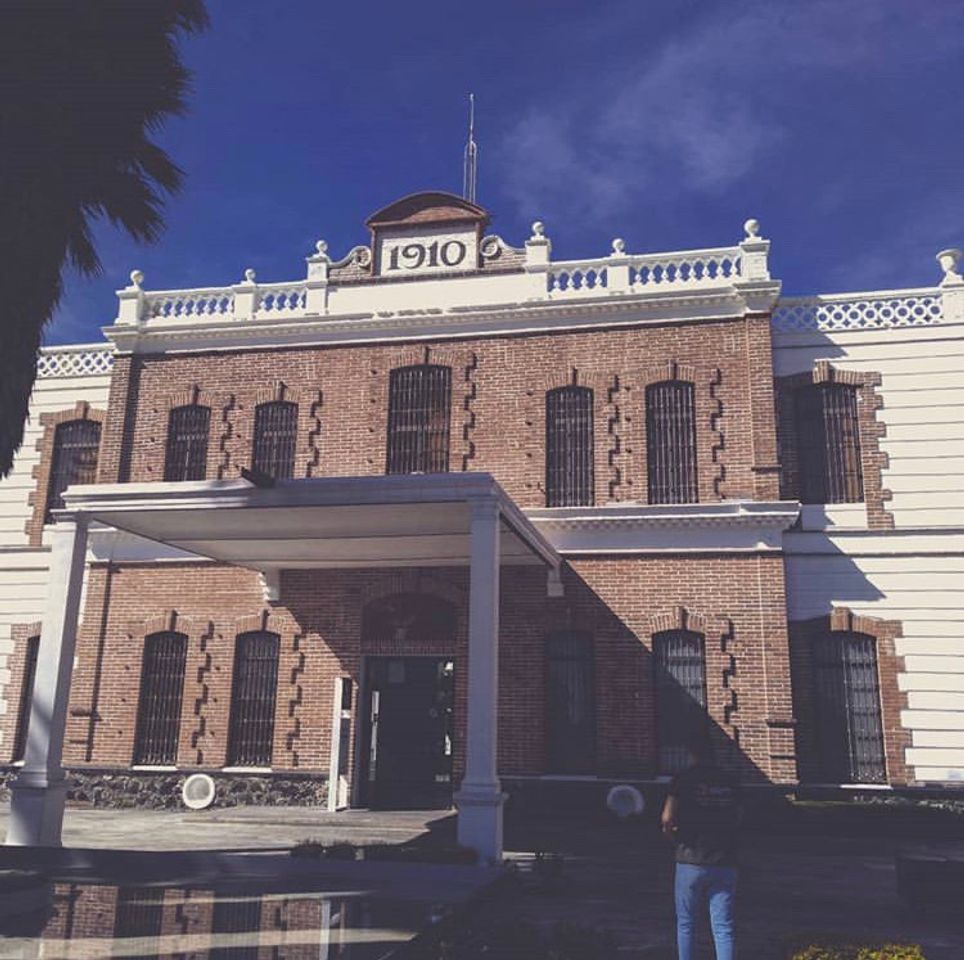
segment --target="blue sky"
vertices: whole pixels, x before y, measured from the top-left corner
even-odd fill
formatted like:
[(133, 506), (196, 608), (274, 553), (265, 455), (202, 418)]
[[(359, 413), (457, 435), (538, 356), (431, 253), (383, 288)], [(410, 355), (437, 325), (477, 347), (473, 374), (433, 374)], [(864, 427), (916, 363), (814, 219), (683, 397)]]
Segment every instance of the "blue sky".
[(948, 0), (772, 0), (765, 2), (501, 0), (323, 3), (318, 0), (208, 0), (212, 28), (183, 44), (183, 57), (195, 74), (190, 113), (166, 126), (158, 139), (187, 173), (185, 188), (167, 207), (167, 231), (155, 247), (141, 247), (106, 225), (96, 229), (105, 275), (93, 280), (68, 275), (65, 296), (46, 338), (50, 344), (95, 340), (116, 314), (115, 293), (135, 266), (145, 271), (148, 290), (236, 283), (249, 265), (263, 282), (299, 278), (316, 239), (325, 238), (336, 257), (366, 238), (363, 219), (388, 201), (420, 189), (460, 190), (467, 92), (476, 93), (480, 157), (479, 200), (493, 215), (493, 230), (518, 245), (536, 217), (545, 221), (557, 259), (605, 255), (618, 235), (633, 253), (735, 243), (747, 216), (757, 217), (772, 244), (771, 269), (790, 294), (932, 284), (941, 275), (932, 257), (943, 246), (964, 246), (964, 5)]

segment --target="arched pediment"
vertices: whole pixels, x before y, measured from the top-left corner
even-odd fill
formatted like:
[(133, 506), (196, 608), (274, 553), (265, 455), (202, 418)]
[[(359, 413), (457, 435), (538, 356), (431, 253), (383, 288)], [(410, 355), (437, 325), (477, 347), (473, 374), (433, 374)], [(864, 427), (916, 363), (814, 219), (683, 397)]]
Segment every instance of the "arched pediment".
[(426, 191), (411, 194), (393, 202), (371, 215), (366, 221), (366, 225), (374, 231), (381, 227), (452, 223), (470, 223), (488, 225), (489, 215), (483, 208), (457, 195), (440, 191)]

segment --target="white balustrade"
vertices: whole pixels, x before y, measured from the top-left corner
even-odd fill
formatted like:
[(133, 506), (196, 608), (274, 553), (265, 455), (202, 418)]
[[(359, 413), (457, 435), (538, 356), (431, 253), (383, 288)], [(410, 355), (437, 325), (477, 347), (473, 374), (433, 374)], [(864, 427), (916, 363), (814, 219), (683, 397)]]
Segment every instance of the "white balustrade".
[(270, 313), (273, 317), (284, 316), (299, 316), (304, 314), (307, 288), (304, 283), (294, 285), (285, 284), (259, 285), (258, 290), (257, 313)]
[(736, 247), (630, 257), (630, 285), (634, 292), (650, 292), (656, 288), (690, 289), (733, 284), (741, 278), (741, 251)]
[(775, 329), (787, 332), (802, 331), (837, 331), (874, 329), (907, 326), (922, 326), (940, 323), (943, 319), (941, 291), (935, 289), (907, 291), (891, 291), (790, 298), (782, 298), (772, 315), (772, 323)]
[(607, 287), (607, 265), (605, 259), (585, 261), (566, 261), (551, 263), (547, 276), (547, 289), (550, 294), (589, 295), (598, 295)]
[(171, 319), (232, 314), (234, 310), (234, 291), (230, 288), (213, 288), (172, 291), (146, 292), (144, 296), (146, 319), (164, 318)]
[(37, 364), (37, 376), (42, 379), (47, 378), (80, 377), (110, 374), (114, 360), (113, 350), (110, 346), (100, 347), (83, 345), (79, 346), (45, 347), (41, 350)]

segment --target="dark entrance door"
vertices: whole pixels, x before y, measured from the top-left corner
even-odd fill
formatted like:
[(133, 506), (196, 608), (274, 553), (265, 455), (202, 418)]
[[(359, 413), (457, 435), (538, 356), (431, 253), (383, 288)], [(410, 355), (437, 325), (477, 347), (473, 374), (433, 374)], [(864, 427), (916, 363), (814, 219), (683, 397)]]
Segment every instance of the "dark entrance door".
[(370, 807), (402, 809), (443, 808), (452, 805), (452, 761), (454, 662), (447, 658), (415, 657), (373, 657), (367, 661), (368, 710), (365, 720), (365, 784), (366, 802)]

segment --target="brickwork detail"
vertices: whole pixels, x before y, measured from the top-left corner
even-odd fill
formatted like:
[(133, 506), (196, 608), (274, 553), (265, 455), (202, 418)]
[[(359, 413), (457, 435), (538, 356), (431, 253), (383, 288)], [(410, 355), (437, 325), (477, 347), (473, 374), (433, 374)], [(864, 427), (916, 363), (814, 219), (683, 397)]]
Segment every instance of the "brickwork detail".
[(891, 491), (883, 487), (882, 473), (889, 465), (888, 455), (880, 449), (880, 441), (886, 434), (886, 424), (878, 419), (877, 414), (884, 402), (877, 390), (882, 380), (880, 372), (843, 370), (834, 367), (827, 361), (818, 361), (812, 371), (778, 378), (775, 383), (777, 402), (777, 424), (782, 471), (781, 494), (786, 499), (796, 498), (799, 488), (799, 468), (797, 462), (797, 431), (794, 398), (795, 390), (810, 384), (831, 383), (846, 384), (857, 388), (857, 408), (864, 495), (869, 529), (894, 529), (894, 519), (885, 506), (892, 498)]
[(812, 643), (817, 638), (840, 632), (854, 632), (868, 635), (877, 639), (877, 657), (885, 756), (888, 782), (897, 785), (912, 783), (911, 771), (906, 762), (906, 749), (911, 746), (911, 733), (901, 726), (900, 713), (908, 707), (906, 692), (899, 689), (898, 677), (904, 670), (903, 657), (896, 656), (896, 640), (902, 636), (902, 623), (855, 614), (847, 607), (835, 607), (830, 614), (803, 621), (790, 621), (789, 626), (792, 660), (792, 684), (795, 712), (798, 717), (797, 743), (801, 766), (801, 779), (812, 781), (818, 778), (818, 767), (813, 692)]
[[(41, 547), (53, 462), (56, 430), (59, 425), (75, 420), (90, 420), (101, 424), (102, 428), (107, 416), (105, 411), (93, 408), (85, 401), (80, 401), (73, 408), (51, 413), (42, 413), (39, 419), (40, 425), (44, 428), (42, 436), (37, 440), (36, 448), (40, 454), (40, 461), (33, 467), (32, 477), (36, 482), (34, 488), (28, 496), (28, 506), (33, 509), (24, 527), (30, 547)], [(98, 458), (98, 465), (104, 450), (102, 437)]]
[(11, 638), (13, 645), (13, 652), (7, 657), (7, 667), (9, 674), (5, 695), (7, 709), (0, 719), (0, 748), (4, 761), (9, 762), (12, 758), (15, 745), (17, 727), (23, 700), (24, 671), (26, 666), (26, 654), (27, 642), (31, 637), (40, 636), (42, 624), (39, 620), (31, 623), (13, 624), (11, 628)]

